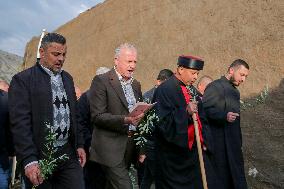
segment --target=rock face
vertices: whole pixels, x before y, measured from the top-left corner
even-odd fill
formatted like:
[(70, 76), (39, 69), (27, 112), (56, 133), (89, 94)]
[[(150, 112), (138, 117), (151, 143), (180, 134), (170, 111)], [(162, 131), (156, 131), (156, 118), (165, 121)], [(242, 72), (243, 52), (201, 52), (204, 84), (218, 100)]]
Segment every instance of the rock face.
[[(135, 77), (140, 80), (144, 91), (152, 87), (160, 69), (166, 68), (175, 69), (178, 55), (183, 54), (190, 54), (202, 57), (205, 61), (205, 67), (201, 75), (207, 74), (216, 79), (226, 72), (228, 65), (237, 58), (245, 59), (250, 64), (250, 74), (244, 85), (240, 87), (242, 98), (252, 98), (266, 86), (270, 89), (275, 89), (264, 104), (259, 104), (242, 112), (242, 120), (244, 153), (246, 164), (247, 179), (251, 189), (264, 189), (281, 188), (284, 184), (283, 132), (284, 114), (283, 84), (279, 85), (284, 73), (284, 17), (283, 0), (230, 0), (226, 1), (216, 0), (207, 1), (202, 0), (107, 0), (105, 2), (85, 12), (56, 30), (67, 38), (68, 48), (67, 59), (63, 68), (72, 74), (77, 85), (83, 90), (88, 88), (97, 68), (102, 66), (113, 67), (114, 48), (124, 42), (131, 42), (138, 48), (139, 60)], [(34, 64), (36, 57), (36, 49), (39, 38), (35, 37), (27, 45), (24, 61), (26, 68)], [(249, 171), (257, 170), (256, 178), (248, 175)]]
[[(278, 86), (284, 72), (284, 12), (281, 6), (282, 0), (269, 1), (265, 0), (231, 0), (227, 1), (215, 0), (208, 1), (198, 0), (108, 0), (85, 12), (56, 30), (66, 36), (68, 41), (68, 55), (64, 68), (72, 74), (78, 86), (84, 90), (88, 88), (97, 68), (101, 66), (113, 67), (113, 56), (115, 47), (124, 42), (131, 42), (137, 46), (139, 53), (139, 59), (137, 71), (135, 77), (141, 81), (143, 90), (149, 89), (154, 83), (159, 70), (163, 68), (175, 68), (177, 56), (181, 54), (190, 54), (199, 56), (205, 59), (205, 68), (202, 73), (218, 78), (226, 71), (227, 67), (234, 59), (241, 58), (247, 61), (251, 68), (251, 73), (245, 85), (241, 88), (242, 94), (246, 96), (260, 92), (265, 86), (274, 87)], [(31, 66), (35, 61), (37, 43), (39, 38), (33, 38), (28, 44), (26, 50), (25, 63), (27, 67)]]
[(4, 51), (0, 50), (0, 80), (4, 80), (9, 83), (10, 83), (11, 80), (13, 75), (17, 73), (17, 72), (21, 70), (21, 66), (22, 64), (23, 58), (17, 55), (12, 54)]

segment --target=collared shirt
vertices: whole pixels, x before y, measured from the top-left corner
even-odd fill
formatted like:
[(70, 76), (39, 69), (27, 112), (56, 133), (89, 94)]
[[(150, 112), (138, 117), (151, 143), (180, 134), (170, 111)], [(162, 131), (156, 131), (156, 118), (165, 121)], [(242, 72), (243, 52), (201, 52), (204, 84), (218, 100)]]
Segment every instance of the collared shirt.
[[(132, 76), (130, 79), (126, 80), (121, 76), (122, 75), (118, 73), (115, 67), (114, 68), (115, 70), (122, 87), (124, 94), (128, 104), (128, 109), (130, 112), (132, 108), (133, 108), (137, 101), (134, 94), (132, 86), (133, 79), (134, 80)], [(129, 125), (129, 130), (134, 130), (135, 132), (136, 128), (136, 127), (132, 125)]]
[(50, 77), (51, 87), (52, 93), (53, 115), (53, 124), (51, 124), (56, 134), (56, 138), (55, 147), (59, 147), (62, 146), (68, 142), (68, 138), (70, 126), (70, 111), (68, 98), (65, 90), (61, 74), (62, 70), (56, 73), (53, 72), (47, 68), (40, 64), (41, 66), (44, 70)]

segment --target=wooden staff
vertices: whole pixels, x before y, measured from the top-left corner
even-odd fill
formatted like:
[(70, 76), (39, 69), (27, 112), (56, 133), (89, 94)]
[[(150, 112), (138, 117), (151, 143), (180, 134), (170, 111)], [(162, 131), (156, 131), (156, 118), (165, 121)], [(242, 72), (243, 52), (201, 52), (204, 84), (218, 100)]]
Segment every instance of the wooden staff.
[[(36, 60), (38, 63), (40, 59), (40, 55), (39, 51), (41, 44), (42, 38), (44, 37), (46, 30), (47, 29), (43, 29), (41, 34), (37, 49), (36, 56)], [(27, 67), (26, 68), (27, 64), (26, 66), (27, 62), (25, 60), (24, 63), (23, 69), (24, 71)]]
[(47, 29), (43, 29), (41, 35), (38, 45), (37, 50), (37, 52), (36, 57), (38, 62), (40, 58), (39, 48), (40, 50), (42, 38), (44, 37), (46, 30)]
[(11, 182), (12, 187), (15, 183), (15, 180), (16, 166), (17, 163), (16, 156), (13, 156), (12, 166), (11, 181)]
[(193, 113), (192, 117), (194, 122), (194, 127), (196, 139), (197, 143), (198, 153), (200, 165), (201, 172), (202, 178), (203, 187), (204, 189), (208, 189), (207, 183), (206, 174), (205, 170), (203, 157), (201, 144), (200, 139), (199, 131), (198, 127), (198, 122), (196, 113)]

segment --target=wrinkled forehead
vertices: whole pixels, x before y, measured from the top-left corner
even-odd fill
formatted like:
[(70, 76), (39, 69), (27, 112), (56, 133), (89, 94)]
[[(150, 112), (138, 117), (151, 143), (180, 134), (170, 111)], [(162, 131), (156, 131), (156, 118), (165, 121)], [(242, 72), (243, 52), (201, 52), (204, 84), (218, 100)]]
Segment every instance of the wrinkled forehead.
[(51, 43), (47, 46), (48, 51), (55, 52), (60, 52), (62, 53), (67, 51), (67, 47), (66, 44), (62, 44), (53, 42)]
[(137, 56), (137, 50), (133, 48), (122, 48), (120, 54), (121, 55), (133, 55)]

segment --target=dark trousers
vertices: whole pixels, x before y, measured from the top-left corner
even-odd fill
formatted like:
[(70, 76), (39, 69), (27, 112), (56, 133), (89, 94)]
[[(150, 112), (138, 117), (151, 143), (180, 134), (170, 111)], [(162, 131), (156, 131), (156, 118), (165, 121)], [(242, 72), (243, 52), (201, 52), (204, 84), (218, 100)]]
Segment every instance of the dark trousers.
[(137, 154), (135, 142), (132, 137), (129, 137), (128, 140), (126, 149), (123, 160), (118, 165), (111, 167), (102, 164), (102, 168), (106, 178), (106, 184), (105, 189), (132, 189), (132, 184), (131, 180), (129, 176), (129, 169), (131, 165), (131, 163), (134, 164), (137, 162)]
[[(78, 159), (76, 158), (71, 158), (60, 164), (49, 179), (45, 180), (42, 184), (37, 187), (39, 189), (83, 189), (85, 188), (84, 184), (83, 175), (83, 170), (79, 163)], [(31, 183), (27, 177), (23, 178), (25, 179), (26, 189), (28, 189), (32, 188), (32, 184)]]
[(141, 186), (141, 184), (144, 176), (145, 162), (141, 163), (138, 161), (137, 166), (137, 171), (138, 183), (139, 189)]
[(106, 180), (105, 175), (100, 164), (96, 162), (88, 160), (84, 168), (84, 172), (85, 188), (88, 189), (104, 189), (105, 187)]
[(132, 189), (131, 181), (129, 175), (127, 167), (125, 163), (125, 161), (124, 159), (121, 163), (113, 167), (102, 166), (103, 169), (106, 175), (106, 178), (107, 180), (105, 189)]
[(140, 188), (141, 189), (150, 189), (153, 182), (154, 180), (155, 182), (156, 170), (156, 161), (148, 158), (146, 157), (144, 164), (144, 173)]

